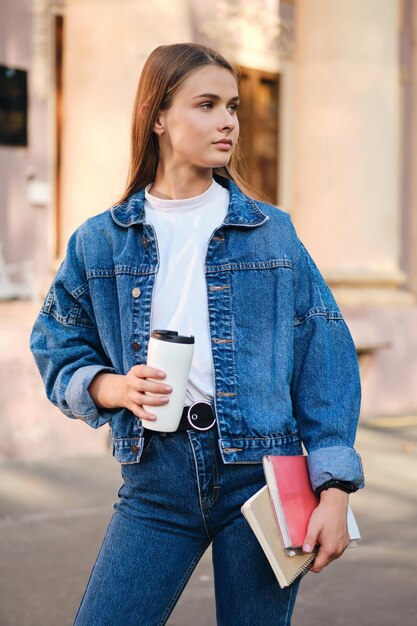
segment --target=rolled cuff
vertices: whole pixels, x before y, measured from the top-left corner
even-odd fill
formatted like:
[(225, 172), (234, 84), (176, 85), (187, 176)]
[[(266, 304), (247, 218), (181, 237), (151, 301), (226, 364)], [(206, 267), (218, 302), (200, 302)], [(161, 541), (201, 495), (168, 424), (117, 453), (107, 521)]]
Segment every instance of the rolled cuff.
[(311, 451), (307, 456), (309, 471), (313, 490), (317, 489), (326, 482), (333, 479), (351, 483), (358, 489), (363, 488), (365, 484), (361, 459), (359, 455), (353, 448), (341, 446), (334, 446), (332, 447), (322, 448)]
[(96, 375), (103, 372), (116, 373), (115, 369), (100, 365), (83, 366), (75, 371), (70, 380), (65, 393), (65, 400), (73, 417), (84, 421), (94, 428), (98, 428), (109, 421), (115, 413), (115, 410), (103, 409), (97, 407), (88, 391), (88, 387)]

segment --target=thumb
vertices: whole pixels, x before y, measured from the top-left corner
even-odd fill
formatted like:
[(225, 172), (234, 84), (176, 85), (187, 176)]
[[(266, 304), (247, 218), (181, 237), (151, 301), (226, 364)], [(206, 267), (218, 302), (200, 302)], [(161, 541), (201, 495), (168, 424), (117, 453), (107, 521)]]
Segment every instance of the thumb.
[(302, 548), (304, 552), (309, 553), (313, 551), (318, 539), (319, 530), (316, 525), (310, 522), (308, 526), (306, 534), (304, 539)]

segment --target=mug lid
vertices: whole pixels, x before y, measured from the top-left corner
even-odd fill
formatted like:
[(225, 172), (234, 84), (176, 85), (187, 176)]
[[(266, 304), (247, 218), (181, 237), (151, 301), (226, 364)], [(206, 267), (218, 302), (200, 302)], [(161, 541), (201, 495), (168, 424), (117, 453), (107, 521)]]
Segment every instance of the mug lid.
[(153, 331), (151, 337), (155, 339), (174, 343), (195, 344), (194, 336), (187, 336), (179, 335), (177, 331), (175, 331), (164, 329), (158, 329)]

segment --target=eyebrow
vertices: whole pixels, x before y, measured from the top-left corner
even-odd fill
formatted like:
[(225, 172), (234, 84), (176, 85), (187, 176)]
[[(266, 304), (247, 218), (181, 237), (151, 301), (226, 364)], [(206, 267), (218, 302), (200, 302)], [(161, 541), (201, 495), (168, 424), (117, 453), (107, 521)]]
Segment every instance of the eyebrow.
[[(220, 96), (215, 94), (208, 93), (204, 93), (193, 97), (193, 99), (205, 97), (206, 98), (210, 98), (216, 100), (220, 100)], [(230, 101), (238, 101), (240, 100), (240, 96), (235, 96), (231, 98), (230, 97)]]

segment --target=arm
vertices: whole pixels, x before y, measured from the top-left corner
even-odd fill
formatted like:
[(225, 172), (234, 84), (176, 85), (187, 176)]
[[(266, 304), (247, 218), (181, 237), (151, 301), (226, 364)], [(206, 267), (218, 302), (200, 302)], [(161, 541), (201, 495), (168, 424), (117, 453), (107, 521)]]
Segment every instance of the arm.
[(347, 520), (348, 493), (364, 487), (363, 471), (360, 458), (353, 446), (359, 417), (361, 394), (360, 376), (355, 347), (351, 335), (331, 292), (314, 262), (293, 229), (295, 250), (294, 257), (294, 360), (291, 384), (291, 396), (302, 439), (307, 450), (310, 475), (313, 487), (320, 496), (320, 503), (311, 518), (304, 543), (304, 549), (309, 552), (317, 542), (320, 546), (312, 571), (319, 572), (329, 563), (340, 556), (348, 545)]
[(82, 420), (92, 427), (99, 428), (119, 412), (129, 408), (139, 418), (154, 421), (155, 417), (145, 411), (142, 406), (145, 401), (144, 391), (164, 395), (158, 397), (146, 396), (146, 405), (158, 405), (166, 403), (172, 387), (146, 380), (146, 376), (164, 378), (165, 374), (145, 365), (134, 366), (126, 375), (117, 374), (103, 348), (96, 325), (83, 262), (81, 234), (76, 230), (69, 243), (66, 258), (59, 269), (33, 328), (31, 338), (31, 349), (44, 382), (48, 399), (68, 417)]
[(88, 392), (88, 387), (95, 376), (100, 372), (116, 373), (102, 346), (96, 325), (83, 263), (82, 244), (80, 233), (76, 231), (71, 238), (68, 245), (67, 254), (56, 275), (32, 330), (30, 346), (38, 368), (43, 379), (48, 399), (54, 404), (67, 416), (74, 419), (81, 419), (91, 426), (96, 428), (109, 421), (114, 414), (114, 410), (99, 410)]
[(361, 397), (361, 388), (358, 362), (352, 337), (332, 294), (311, 257), (293, 230), (295, 250), (294, 257), (294, 358), (291, 382), (291, 395), (293, 407), (303, 442), (308, 452), (308, 463), (313, 489), (317, 490), (328, 481), (336, 480), (351, 484), (353, 491), (363, 487), (364, 483), (361, 460), (354, 448), (354, 443), (359, 416)]

